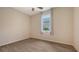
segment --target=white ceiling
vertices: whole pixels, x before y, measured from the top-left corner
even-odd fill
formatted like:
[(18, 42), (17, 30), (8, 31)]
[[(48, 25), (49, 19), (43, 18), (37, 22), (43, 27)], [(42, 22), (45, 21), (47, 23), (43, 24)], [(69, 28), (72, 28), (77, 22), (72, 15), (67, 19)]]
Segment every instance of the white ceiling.
[(50, 7), (45, 7), (41, 10), (35, 7), (35, 9), (36, 10), (32, 11), (32, 7), (12, 7), (15, 9), (26, 14), (31, 16), (34, 15), (35, 15), (46, 10), (50, 9)]

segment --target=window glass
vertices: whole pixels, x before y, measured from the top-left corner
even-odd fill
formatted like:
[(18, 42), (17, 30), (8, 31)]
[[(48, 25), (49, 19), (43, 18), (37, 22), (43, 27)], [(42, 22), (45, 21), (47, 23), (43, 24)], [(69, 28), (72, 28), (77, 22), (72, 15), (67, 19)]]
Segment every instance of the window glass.
[(41, 31), (44, 32), (51, 32), (51, 12), (50, 11), (46, 11), (45, 13), (44, 11), (41, 17)]

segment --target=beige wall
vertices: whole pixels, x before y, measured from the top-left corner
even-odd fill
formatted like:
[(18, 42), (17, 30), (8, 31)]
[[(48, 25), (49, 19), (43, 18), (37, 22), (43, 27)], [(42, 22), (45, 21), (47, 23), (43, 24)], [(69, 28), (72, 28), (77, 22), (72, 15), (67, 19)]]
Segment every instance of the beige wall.
[(32, 16), (31, 21), (31, 37), (40, 39), (52, 41), (66, 44), (72, 45), (73, 43), (72, 39), (73, 41), (72, 35), (73, 37), (73, 32), (72, 34), (73, 29), (71, 28), (73, 28), (72, 23), (73, 13), (73, 9), (72, 8), (68, 8), (64, 7), (66, 8), (63, 7), (61, 8), (53, 8), (53, 16), (52, 14), (53, 19), (52, 20), (53, 24), (51, 25), (53, 25), (53, 29), (52, 29), (54, 32), (54, 34), (48, 35), (47, 36), (43, 34), (41, 34), (40, 29), (40, 14), (38, 15)]
[(13, 9), (9, 8), (0, 8), (0, 46), (3, 45), (17, 41), (24, 39), (30, 38), (29, 37), (29, 32), (30, 22), (29, 24), (30, 20), (29, 16), (28, 16)]
[(73, 30), (74, 33), (74, 37), (73, 35), (74, 41), (74, 46), (79, 52), (79, 7), (75, 7), (77, 8), (74, 8), (74, 16), (73, 25), (74, 23), (73, 27), (74, 31)]
[(61, 8), (53, 8), (53, 14), (52, 12), (53, 16), (52, 14), (53, 19), (52, 20), (53, 24), (51, 25), (53, 25), (53, 29), (51, 30), (55, 33), (54, 34), (52, 33), (51, 35), (47, 35), (41, 34), (40, 29), (40, 14), (32, 16), (31, 18), (28, 16), (22, 13), (11, 8), (0, 8), (0, 46), (3, 45), (17, 41), (24, 39), (26, 39), (30, 37), (32, 38), (36, 38), (46, 40), (57, 42), (71, 45), (73, 44), (73, 31), (72, 33), (73, 29), (73, 23), (72, 25), (73, 21), (72, 23), (73, 17), (73, 8), (69, 8), (63, 7)]

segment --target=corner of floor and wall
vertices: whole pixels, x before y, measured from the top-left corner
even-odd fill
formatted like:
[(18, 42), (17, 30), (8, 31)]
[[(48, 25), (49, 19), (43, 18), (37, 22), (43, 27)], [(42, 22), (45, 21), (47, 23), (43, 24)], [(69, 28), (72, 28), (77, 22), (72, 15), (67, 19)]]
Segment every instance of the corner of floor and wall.
[(0, 46), (8, 44), (14, 42), (30, 38), (35, 38), (48, 41), (61, 43), (74, 46), (78, 52), (79, 50), (79, 35), (78, 37), (79, 33), (79, 25), (78, 27), (79, 23), (78, 24), (79, 20), (79, 8), (77, 7), (73, 8), (75, 7), (59, 7), (53, 8), (52, 13), (53, 14), (52, 17), (53, 18), (52, 21), (52, 31), (51, 35), (42, 34), (40, 30), (40, 24), (41, 26), (40, 22), (40, 18), (41, 14), (33, 15), (34, 16), (29, 16), (23, 13), (12, 8), (6, 7), (0, 7), (0, 29), (1, 27), (0, 32), (1, 32), (0, 35)]

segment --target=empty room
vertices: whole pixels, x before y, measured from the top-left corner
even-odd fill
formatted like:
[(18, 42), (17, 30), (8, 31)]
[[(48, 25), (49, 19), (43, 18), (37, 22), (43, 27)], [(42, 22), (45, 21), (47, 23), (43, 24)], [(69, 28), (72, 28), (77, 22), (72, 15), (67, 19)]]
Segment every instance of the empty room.
[(79, 50), (79, 25), (78, 27), (79, 23), (79, 7), (0, 7), (0, 52), (78, 52)]

